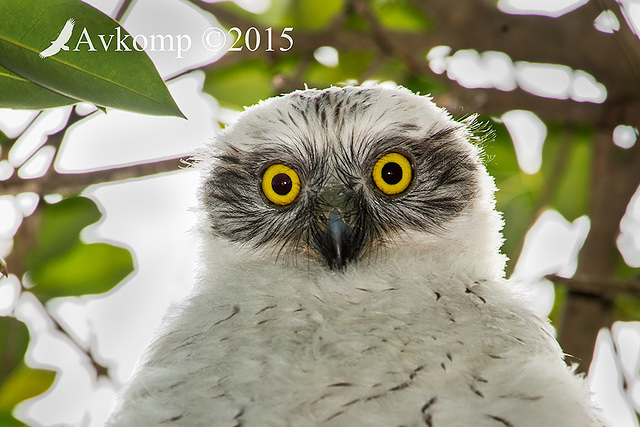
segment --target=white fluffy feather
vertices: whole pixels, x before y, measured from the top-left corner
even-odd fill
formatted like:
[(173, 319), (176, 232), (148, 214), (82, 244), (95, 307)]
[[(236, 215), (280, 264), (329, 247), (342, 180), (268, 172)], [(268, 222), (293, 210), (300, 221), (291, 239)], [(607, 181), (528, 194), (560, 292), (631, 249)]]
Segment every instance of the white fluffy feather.
[[(590, 404), (586, 383), (567, 367), (547, 321), (534, 316), (526, 301), (503, 280), (504, 257), (500, 253), (502, 220), (494, 208), (494, 183), (482, 166), (479, 173), (480, 190), (469, 208), (438, 234), (408, 232), (397, 237), (393, 245), (350, 266), (343, 272), (333, 272), (315, 260), (299, 259), (297, 265), (276, 261), (276, 255), (263, 251), (249, 251), (204, 232), (203, 266), (193, 296), (171, 313), (149, 350), (110, 421), (111, 426), (183, 425), (188, 426), (289, 426), (314, 425), (341, 426), (368, 425), (391, 426), (599, 426)], [(355, 125), (370, 132), (383, 131), (390, 124), (376, 120), (377, 114), (396, 105), (398, 96), (406, 106), (403, 119), (423, 125), (422, 130), (449, 123), (451, 118), (427, 99), (402, 90), (374, 88), (381, 101)], [(281, 124), (260, 120), (278, 100), (271, 100), (249, 109), (225, 137), (225, 141), (249, 145), (251, 130), (263, 125), (264, 134), (282, 137), (292, 130)], [(470, 156), (478, 157), (477, 148), (468, 143)], [(213, 159), (202, 167), (216, 167)]]

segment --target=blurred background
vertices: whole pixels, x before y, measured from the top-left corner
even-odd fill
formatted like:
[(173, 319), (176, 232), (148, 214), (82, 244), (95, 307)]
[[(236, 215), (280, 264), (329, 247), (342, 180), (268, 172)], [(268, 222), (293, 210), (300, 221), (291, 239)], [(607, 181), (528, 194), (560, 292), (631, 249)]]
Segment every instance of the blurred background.
[(401, 86), (432, 97), (459, 119), (478, 112), (486, 135), (486, 164), (498, 185), (497, 202), (506, 219), (504, 252), (510, 257), (507, 274), (522, 291), (530, 294), (539, 315), (550, 316), (569, 363), (588, 375), (593, 394), (609, 426), (638, 426), (640, 399), (640, 149), (637, 139), (640, 123), (640, 0), (317, 0), (238, 0), (230, 3), (199, 0), (88, 0), (84, 1), (119, 21), (141, 44), (153, 35), (168, 35), (164, 49), (146, 49), (187, 119), (148, 116), (114, 110), (102, 111), (84, 104), (41, 111), (0, 109), (0, 256), (6, 261), (7, 275), (0, 284), (0, 424), (42, 426), (101, 426), (167, 308), (189, 292), (197, 264), (198, 242), (193, 232), (198, 175), (181, 162), (235, 120), (242, 107), (297, 88), (352, 84)]

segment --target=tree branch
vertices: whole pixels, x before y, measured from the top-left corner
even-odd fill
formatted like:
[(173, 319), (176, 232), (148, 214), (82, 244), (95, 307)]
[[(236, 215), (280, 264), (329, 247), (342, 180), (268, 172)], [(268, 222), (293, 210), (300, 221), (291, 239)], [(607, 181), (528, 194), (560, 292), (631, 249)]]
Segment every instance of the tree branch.
[(578, 266), (573, 284), (569, 289), (560, 324), (559, 341), (566, 351), (579, 357), (584, 361), (583, 369), (587, 369), (591, 360), (596, 337), (599, 330), (610, 325), (613, 320), (612, 309), (612, 299), (616, 292), (632, 293), (637, 296), (633, 287), (619, 284), (615, 281), (616, 273), (615, 268), (617, 257), (616, 239), (619, 233), (619, 224), (626, 211), (630, 199), (640, 184), (640, 143), (625, 151), (616, 147), (611, 140), (612, 127), (609, 123), (616, 123), (618, 116), (616, 109), (611, 109), (603, 120), (604, 124), (597, 129), (593, 145), (589, 216), (591, 220), (591, 228), (578, 257)]
[[(34, 150), (20, 166), (21, 166), (27, 163), (32, 159), (35, 154), (39, 152), (40, 148), (46, 146), (50, 146), (54, 148), (57, 155), (65, 135), (68, 130), (72, 125), (88, 116), (79, 116), (76, 112), (74, 107), (70, 112), (66, 122), (62, 129), (52, 134), (47, 135), (46, 139), (42, 145)], [(51, 166), (49, 164), (49, 169)]]
[[(619, 122), (640, 126), (640, 87), (636, 70), (640, 68), (640, 44), (625, 22), (616, 34), (605, 34), (594, 29), (593, 21), (602, 8), (586, 5), (558, 18), (530, 15), (509, 15), (498, 10), (493, 3), (479, 2), (475, 0), (460, 0), (453, 11), (450, 4), (433, 0), (415, 3), (434, 24), (435, 28), (420, 32), (403, 32), (390, 30), (381, 25), (364, 0), (350, 0), (353, 9), (370, 24), (371, 33), (354, 31), (296, 31), (293, 52), (303, 54), (323, 45), (330, 45), (342, 52), (369, 50), (376, 45), (383, 54), (392, 54), (401, 59), (409, 70), (432, 78), (447, 86), (446, 95), (436, 97), (437, 103), (455, 112), (464, 104), (466, 110), (489, 115), (500, 114), (513, 109), (527, 109), (535, 112), (543, 120), (559, 120), (569, 123), (600, 122), (608, 110), (620, 105), (625, 106)], [(576, 70), (586, 70), (607, 87), (608, 99), (602, 104), (539, 97), (518, 89), (508, 92), (492, 89), (471, 89), (462, 87), (444, 75), (437, 75), (431, 72), (426, 61), (421, 56), (437, 45), (446, 45), (454, 49), (475, 49), (480, 52), (499, 51), (508, 54), (512, 60), (567, 65)], [(234, 14), (214, 3), (206, 3), (201, 0), (188, 0), (193, 4), (215, 15), (220, 21), (235, 25), (254, 25), (256, 24)], [(225, 63), (243, 60), (243, 56), (233, 54), (222, 57)], [(604, 0), (607, 7), (620, 8), (613, 0)], [(538, 38), (536, 42), (523, 44), (522, 40), (531, 39), (532, 35)], [(275, 58), (283, 54), (277, 50), (267, 54)], [(209, 65), (204, 69), (222, 66), (223, 61)], [(626, 67), (614, 67), (610, 64), (631, 63)]]
[(89, 172), (60, 174), (54, 171), (42, 177), (33, 179), (23, 179), (15, 175), (5, 181), (0, 181), (0, 194), (15, 195), (26, 192), (33, 192), (41, 196), (52, 193), (69, 194), (77, 193), (90, 185), (141, 177), (178, 170), (185, 165), (189, 157), (177, 157), (158, 161)]
[(612, 296), (620, 294), (625, 294), (640, 298), (640, 280), (622, 281), (613, 280), (609, 278), (605, 278), (581, 276), (575, 276), (572, 278), (565, 278), (554, 275), (549, 275), (544, 277), (556, 284), (565, 286), (573, 292), (587, 296), (599, 298), (605, 296)]

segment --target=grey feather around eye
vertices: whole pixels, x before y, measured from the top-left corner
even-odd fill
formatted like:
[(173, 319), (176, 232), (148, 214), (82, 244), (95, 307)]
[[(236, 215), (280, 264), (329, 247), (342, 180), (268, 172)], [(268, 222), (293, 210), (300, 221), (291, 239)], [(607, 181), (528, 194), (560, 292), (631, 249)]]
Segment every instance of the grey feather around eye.
[[(279, 99), (271, 115), (257, 114), (243, 137), (241, 146), (234, 144), (233, 129), (220, 136), (216, 145), (218, 152), (203, 187), (203, 206), (207, 213), (212, 232), (231, 241), (257, 248), (273, 247), (280, 252), (288, 246), (297, 248), (311, 244), (322, 226), (322, 190), (330, 183), (344, 186), (345, 196), (355, 205), (346, 214), (353, 225), (367, 235), (367, 247), (374, 247), (405, 231), (436, 233), (469, 206), (476, 191), (477, 181), (475, 175), (479, 162), (467, 140), (469, 132), (465, 124), (449, 121), (443, 126), (426, 128), (415, 123), (401, 121), (397, 111), (372, 112), (375, 101), (373, 94), (366, 91), (296, 93)], [(413, 158), (415, 176), (410, 189), (400, 197), (391, 198), (376, 191), (371, 177), (373, 165), (382, 155), (395, 150), (405, 151)], [(261, 167), (271, 162), (280, 162), (294, 169), (301, 178), (301, 191), (296, 201), (283, 209), (269, 205), (261, 195), (259, 185)], [(370, 123), (385, 123), (379, 131), (363, 127)], [(269, 123), (275, 123), (281, 131), (277, 134), (268, 132)]]

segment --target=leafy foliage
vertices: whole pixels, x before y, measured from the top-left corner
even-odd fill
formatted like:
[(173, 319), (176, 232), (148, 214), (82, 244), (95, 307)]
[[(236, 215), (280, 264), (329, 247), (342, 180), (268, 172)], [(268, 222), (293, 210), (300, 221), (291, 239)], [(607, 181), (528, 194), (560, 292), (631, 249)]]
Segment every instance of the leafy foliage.
[(76, 296), (101, 293), (109, 291), (133, 270), (131, 254), (125, 249), (102, 243), (88, 244), (77, 243), (72, 248), (50, 262), (35, 266), (31, 271), (33, 280), (36, 284), (34, 291), (41, 301), (47, 301), (52, 298), (57, 297)]
[(0, 88), (2, 88), (2, 95), (0, 101), (2, 107), (9, 107), (18, 109), (43, 108), (50, 108), (60, 106), (69, 105), (78, 102), (79, 100), (67, 97), (38, 85), (20, 76), (1, 66), (0, 67)]
[[(182, 116), (150, 59), (132, 43), (130, 35), (115, 21), (88, 5), (78, 0), (7, 0), (0, 3), (0, 42), (0, 107), (40, 109), (86, 101), (102, 107), (110, 107), (148, 114)], [(70, 19), (75, 19), (75, 24), (66, 44), (57, 54), (43, 58), (38, 55), (55, 42), (68, 25)]]
[[(31, 287), (29, 291), (43, 304), (53, 298), (102, 293), (111, 289), (133, 270), (132, 256), (127, 250), (104, 243), (84, 244), (79, 237), (85, 227), (98, 221), (102, 216), (94, 201), (84, 197), (72, 197), (53, 204), (42, 203), (30, 219), (38, 231), (38, 237), (33, 246), (27, 252), (24, 262)], [(24, 425), (11, 416), (13, 408), (22, 401), (43, 393), (53, 384), (55, 372), (30, 368), (23, 362), (29, 339), (27, 326), (12, 317), (0, 317), (0, 426)]]
[(25, 324), (12, 317), (0, 317), (0, 425), (9, 427), (24, 425), (12, 416), (13, 408), (19, 403), (45, 392), (53, 383), (57, 373), (51, 371), (31, 368), (24, 363), (24, 356), (30, 339), (28, 330)]
[(27, 271), (35, 286), (30, 290), (43, 302), (56, 297), (75, 296), (106, 292), (116, 285), (134, 269), (131, 254), (125, 249), (102, 243), (86, 244), (81, 241), (79, 235), (82, 229), (98, 220), (102, 216), (93, 201), (83, 197), (72, 197), (53, 204), (44, 204), (39, 211), (41, 220), (39, 226), (39, 238), (25, 260)]

